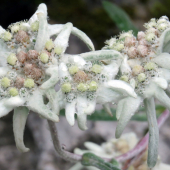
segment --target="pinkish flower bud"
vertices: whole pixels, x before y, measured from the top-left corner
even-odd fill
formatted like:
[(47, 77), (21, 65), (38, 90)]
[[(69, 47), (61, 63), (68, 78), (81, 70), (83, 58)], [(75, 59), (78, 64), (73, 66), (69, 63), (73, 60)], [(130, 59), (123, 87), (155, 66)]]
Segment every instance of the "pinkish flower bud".
[(24, 67), (24, 71), (26, 76), (30, 75), (31, 72), (33, 68), (33, 65), (32, 64), (26, 63)]
[(37, 79), (41, 78), (42, 74), (42, 70), (39, 68), (35, 68), (35, 66), (31, 72), (31, 77), (36, 80), (39, 80)]
[(21, 51), (17, 54), (17, 58), (19, 62), (24, 63), (26, 61), (27, 57), (27, 53), (23, 52), (25, 51)]
[(16, 41), (21, 42), (29, 42), (29, 36), (25, 31), (21, 30), (19, 31), (18, 32), (15, 37), (16, 39)]
[(33, 58), (33, 60), (38, 58), (38, 54), (39, 55), (37, 51), (35, 50), (29, 50), (28, 53), (27, 59), (30, 60), (32, 60)]
[(133, 37), (126, 37), (124, 45), (128, 47), (134, 46), (136, 42), (135, 38)]
[(135, 65), (132, 70), (133, 74), (136, 75), (141, 74), (139, 73), (143, 72), (143, 70), (144, 70), (142, 66), (138, 65)]
[(128, 53), (129, 58), (131, 58), (131, 59), (136, 57), (137, 55), (137, 51), (135, 47), (130, 47), (128, 50), (127, 55)]
[(140, 57), (144, 57), (148, 55), (148, 47), (143, 45), (139, 45), (137, 48), (137, 51), (140, 56)]
[(145, 33), (143, 31), (139, 31), (141, 32), (138, 32), (137, 39), (140, 40), (145, 38)]
[(20, 77), (17, 77), (16, 79), (15, 86), (19, 89), (23, 87), (24, 85), (24, 78)]
[(142, 39), (138, 41), (138, 45), (142, 45), (147, 46), (148, 44), (146, 40), (147, 39)]
[(158, 35), (158, 31), (159, 32), (156, 28), (149, 28), (147, 31), (147, 33), (155, 33), (153, 34)]
[(84, 82), (86, 82), (88, 79), (88, 75), (83, 71), (79, 70), (74, 76), (74, 81), (79, 83)]

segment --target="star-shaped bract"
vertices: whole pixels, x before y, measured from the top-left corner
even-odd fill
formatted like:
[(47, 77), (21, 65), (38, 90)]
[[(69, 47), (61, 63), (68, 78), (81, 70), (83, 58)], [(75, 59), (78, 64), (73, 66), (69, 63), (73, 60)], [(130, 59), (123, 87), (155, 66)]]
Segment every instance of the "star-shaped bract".
[[(55, 91), (54, 87), (59, 80), (58, 69), (58, 62), (59, 58), (65, 51), (68, 45), (69, 37), (72, 32), (75, 36), (76, 35), (88, 45), (90, 49), (94, 50), (94, 47), (90, 39), (81, 31), (76, 28), (70, 23), (63, 25), (50, 25), (47, 21), (47, 8), (45, 4), (40, 4), (37, 10), (28, 22), (19, 22), (9, 25), (9, 31), (7, 31), (0, 26), (0, 79), (0, 117), (4, 116), (14, 109), (13, 127), (16, 144), (18, 149), (23, 152), (30, 150), (24, 146), (23, 136), (25, 125), (29, 110), (36, 112), (42, 117), (55, 122), (59, 122), (59, 109), (58, 96)], [(54, 41), (50, 39), (52, 35), (57, 35), (57, 37)]]
[[(89, 52), (78, 55), (64, 55), (60, 61), (59, 68), (59, 76), (61, 89), (58, 93), (60, 100), (60, 108), (65, 108), (65, 113), (67, 120), (72, 127), (75, 122), (75, 112), (77, 115), (78, 125), (80, 129), (85, 130), (87, 129), (86, 123), (87, 115), (92, 114), (95, 110), (95, 108), (97, 103), (105, 105), (107, 108), (107, 104), (111, 102), (115, 102), (127, 96), (137, 97), (133, 88), (125, 82), (120, 80), (113, 80), (117, 74), (119, 69), (119, 66), (121, 62), (121, 54), (112, 49), (111, 51), (105, 50), (100, 50), (102, 51)], [(108, 65), (105, 65), (100, 61), (107, 58), (108, 59), (116, 59)]]

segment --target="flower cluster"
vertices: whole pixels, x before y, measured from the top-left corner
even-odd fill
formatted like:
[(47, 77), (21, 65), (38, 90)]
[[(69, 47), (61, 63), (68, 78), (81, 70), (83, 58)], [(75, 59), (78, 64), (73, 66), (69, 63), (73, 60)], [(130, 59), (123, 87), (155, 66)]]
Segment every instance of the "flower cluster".
[[(114, 49), (120, 52), (124, 57), (120, 67), (120, 74), (117, 75), (117, 78), (124, 81), (129, 83), (134, 89), (138, 96), (136, 99), (129, 97), (119, 101), (117, 108), (117, 118), (119, 121), (116, 131), (116, 137), (120, 137), (121, 134), (127, 123), (130, 119), (132, 115), (136, 112), (141, 105), (144, 105), (147, 113), (149, 126), (150, 136), (149, 150), (148, 162), (150, 167), (153, 167), (156, 162), (157, 154), (158, 140), (159, 142), (158, 136), (159, 134), (156, 119), (154, 99), (155, 97), (163, 105), (170, 109), (170, 100), (168, 96), (164, 90), (168, 89), (169, 77), (169, 68), (170, 70), (169, 64), (170, 60), (169, 49), (169, 38), (170, 24), (169, 20), (165, 15), (158, 20), (152, 19), (143, 26), (147, 27), (145, 32), (139, 32), (136, 38), (131, 31), (124, 33), (120, 34), (117, 38), (112, 38), (108, 41), (106, 43), (105, 49)], [(150, 157), (154, 158), (149, 160)], [(155, 159), (155, 162), (152, 160)]]
[[(61, 109), (65, 108), (65, 115), (67, 120), (72, 127), (75, 123), (75, 112), (77, 115), (78, 127), (83, 130), (87, 129), (86, 123), (88, 115), (94, 112), (97, 103), (102, 104), (109, 113), (109, 103), (118, 103), (116, 116), (119, 121), (116, 130), (116, 137), (120, 137), (127, 123), (143, 102), (147, 113), (149, 125), (150, 136), (148, 163), (150, 167), (154, 166), (157, 160), (158, 132), (156, 119), (154, 97), (160, 101), (165, 106), (170, 109), (170, 100), (164, 90), (166, 90), (170, 81), (170, 47), (170, 23), (167, 17), (164, 16), (157, 20), (152, 18), (145, 26), (147, 31), (138, 33), (136, 38), (131, 31), (122, 33), (118, 36), (107, 41), (105, 47), (101, 50), (95, 52), (93, 44), (87, 35), (75, 27), (71, 23), (51, 25), (47, 23), (47, 9), (45, 4), (40, 4), (36, 12), (28, 21), (18, 22), (10, 25), (7, 30), (0, 27), (0, 117), (4, 116), (14, 109), (14, 132), (17, 148), (24, 152), (28, 151), (23, 142), (23, 136), (26, 119), (30, 110), (36, 112), (42, 117), (55, 122), (59, 122), (59, 113)], [(74, 34), (84, 42), (92, 51), (75, 55), (70, 55), (65, 53), (68, 46), (70, 34)], [(60, 86), (60, 90), (56, 93), (55, 88), (56, 83)]]

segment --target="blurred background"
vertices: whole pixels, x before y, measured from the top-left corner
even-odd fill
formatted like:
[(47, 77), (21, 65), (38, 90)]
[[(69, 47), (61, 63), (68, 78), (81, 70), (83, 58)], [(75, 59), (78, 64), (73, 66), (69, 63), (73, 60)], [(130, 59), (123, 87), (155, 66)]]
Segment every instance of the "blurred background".
[[(109, 16), (102, 4), (102, 1), (98, 0), (29, 0), (0, 0), (0, 25), (5, 28), (12, 23), (30, 18), (36, 10), (39, 4), (43, 2), (47, 4), (48, 9), (49, 23), (54, 24), (63, 24), (68, 22), (72, 22), (74, 26), (85, 32), (90, 37), (94, 44), (97, 51), (104, 46), (104, 41), (118, 34), (122, 31)], [(25, 135), (24, 138), (26, 146), (30, 148), (29, 153), (21, 153), (17, 150), (15, 145), (12, 127), (12, 112), (9, 115), (0, 119), (0, 170), (65, 170), (74, 165), (59, 158), (54, 149), (52, 143), (46, 120), (41, 119), (35, 113), (30, 113), (25, 131)], [(84, 132), (78, 129), (77, 124), (71, 128), (66, 121), (64, 117), (61, 117), (61, 119), (57, 126), (58, 127), (61, 143), (65, 145), (68, 150), (73, 151), (75, 147), (84, 148), (83, 143), (86, 141), (91, 141), (100, 144), (109, 139), (114, 137), (116, 122), (101, 122), (103, 121), (94, 122), (88, 121), (88, 130)], [(164, 15), (168, 16), (170, 19), (170, 0), (112, 0), (113, 3), (125, 11), (129, 16), (133, 24), (140, 30), (144, 30), (143, 24), (153, 18), (158, 18)], [(168, 119), (161, 129), (160, 132), (160, 155), (163, 162), (170, 164), (170, 135), (169, 131), (170, 127), (169, 123), (170, 119)], [(77, 38), (73, 36), (71, 36), (67, 53), (74, 54), (88, 51), (87, 47)], [(136, 133), (140, 139), (147, 130), (147, 122), (137, 122), (131, 121), (125, 131), (126, 132), (132, 131)]]

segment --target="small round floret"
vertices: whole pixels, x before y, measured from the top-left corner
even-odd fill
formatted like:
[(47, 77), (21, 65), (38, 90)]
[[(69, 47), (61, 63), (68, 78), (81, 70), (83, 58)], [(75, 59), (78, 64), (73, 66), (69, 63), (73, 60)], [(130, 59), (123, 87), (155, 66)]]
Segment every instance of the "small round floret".
[(71, 90), (71, 84), (69, 83), (65, 83), (61, 86), (62, 92), (67, 93), (69, 93)]
[(5, 88), (8, 88), (10, 86), (10, 82), (11, 82), (9, 78), (5, 77), (1, 79), (1, 86)]
[(127, 75), (124, 75), (120, 77), (120, 80), (127, 82), (128, 82), (129, 79)]
[(138, 76), (138, 81), (141, 82), (145, 81), (146, 77), (147, 76), (143, 73), (140, 73)]
[(20, 29), (19, 24), (13, 24), (15, 25), (11, 26), (11, 32), (13, 33), (17, 33), (19, 30)]
[(58, 55), (61, 55), (63, 51), (63, 49), (59, 46), (54, 48), (54, 52)]
[(89, 85), (89, 91), (96, 91), (98, 87), (98, 86), (97, 82), (93, 81), (91, 81), (91, 83)]
[(13, 87), (14, 88), (10, 88), (9, 93), (12, 97), (13, 95), (13, 97), (18, 95), (18, 91), (17, 88)]
[(151, 42), (155, 40), (156, 38), (155, 34), (153, 33), (148, 33), (147, 35), (146, 33), (145, 39), (149, 42)]
[(72, 75), (78, 72), (79, 68), (76, 66), (72, 66), (70, 67), (69, 68), (69, 73)]
[(39, 56), (40, 61), (44, 63), (45, 64), (48, 62), (49, 58), (48, 54), (46, 53), (41, 53), (40, 58)]
[(16, 64), (17, 58), (15, 54), (13, 53), (11, 53), (7, 58), (8, 65), (9, 64), (13, 66)]
[(33, 79), (29, 78), (27, 78), (24, 83), (24, 87), (29, 88), (33, 88), (35, 84)]
[(39, 23), (40, 22), (36, 21), (32, 23), (31, 26), (31, 30), (35, 32), (36, 31), (38, 31), (39, 27)]
[(114, 49), (118, 51), (120, 51), (124, 49), (124, 44), (122, 43), (117, 43), (115, 47), (114, 45)]
[(50, 51), (54, 48), (54, 44), (52, 40), (53, 39), (51, 39), (47, 41), (45, 45), (45, 48), (49, 51)]
[(157, 29), (160, 31), (164, 31), (166, 28), (167, 30), (168, 24), (166, 23), (162, 23), (158, 25)]
[(12, 38), (12, 34), (9, 32), (7, 31), (3, 33), (2, 39), (5, 41), (10, 41)]
[(78, 83), (77, 90), (78, 90), (82, 92), (83, 92), (87, 91), (88, 87), (86, 84), (82, 83), (80, 83), (79, 85)]
[(91, 71), (97, 74), (101, 73), (102, 69), (102, 66), (97, 64), (95, 64), (94, 66), (93, 64)]
[(153, 62), (150, 62), (148, 63), (144, 66), (145, 71), (146, 70), (150, 70), (148, 71), (156, 69), (157, 65)]
[(135, 65), (132, 70), (132, 71), (134, 75), (138, 75), (139, 73), (143, 72), (143, 67), (139, 65)]

